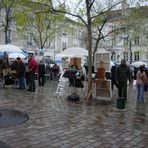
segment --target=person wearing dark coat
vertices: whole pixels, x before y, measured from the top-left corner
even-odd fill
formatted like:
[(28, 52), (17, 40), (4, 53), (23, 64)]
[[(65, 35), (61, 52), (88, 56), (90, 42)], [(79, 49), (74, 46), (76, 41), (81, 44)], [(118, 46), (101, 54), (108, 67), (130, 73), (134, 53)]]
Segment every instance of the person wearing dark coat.
[(22, 61), (20, 57), (18, 57), (17, 60), (17, 73), (19, 84), (18, 90), (19, 89), (25, 89), (25, 65)]
[(38, 66), (38, 80), (39, 86), (44, 86), (45, 72), (45, 63), (44, 65), (43, 61), (40, 61), (39, 65)]
[(1, 66), (3, 71), (3, 75), (4, 77), (7, 76), (7, 75), (9, 72), (10, 65), (9, 64), (8, 56), (7, 52), (4, 52), (4, 54)]
[(111, 85), (112, 91), (114, 86), (115, 85), (118, 89), (118, 84), (116, 82), (116, 66), (112, 66), (111, 69)]
[(60, 67), (56, 64), (54, 64), (52, 68), (53, 76), (53, 80), (58, 80), (59, 68)]
[(115, 76), (116, 80), (116, 81), (118, 85), (118, 96), (121, 97), (125, 98), (126, 101), (127, 99), (127, 81), (129, 80), (130, 83), (131, 81), (131, 75), (129, 66), (126, 65), (126, 61), (124, 60), (125, 59), (121, 60), (121, 63), (119, 67), (117, 67), (116, 74), (116, 78)]

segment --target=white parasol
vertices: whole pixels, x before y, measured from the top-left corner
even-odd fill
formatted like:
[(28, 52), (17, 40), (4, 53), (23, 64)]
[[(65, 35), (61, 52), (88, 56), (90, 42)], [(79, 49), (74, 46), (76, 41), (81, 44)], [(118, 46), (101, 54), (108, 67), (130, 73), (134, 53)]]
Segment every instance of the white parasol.
[(8, 56), (10, 58), (15, 58), (15, 60), (18, 56), (19, 57), (23, 59), (27, 58), (26, 57), (24, 54), (15, 52), (13, 53), (9, 53)]
[(147, 62), (140, 61), (135, 62), (131, 63), (131, 66), (136, 67), (140, 67), (138, 66), (145, 65), (147, 68), (148, 64)]
[(23, 51), (17, 46), (11, 45), (7, 44), (9, 45), (0, 45), (0, 52), (5, 52), (5, 51), (9, 53), (10, 52), (19, 52), (19, 53)]

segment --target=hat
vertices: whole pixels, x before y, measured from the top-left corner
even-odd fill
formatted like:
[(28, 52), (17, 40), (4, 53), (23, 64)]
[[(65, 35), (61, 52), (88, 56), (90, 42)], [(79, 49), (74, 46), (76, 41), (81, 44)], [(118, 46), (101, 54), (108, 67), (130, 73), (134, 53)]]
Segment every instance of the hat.
[(124, 58), (123, 60), (122, 58), (121, 63), (125, 63), (126, 62)]
[(21, 58), (19, 57), (15, 58), (18, 60), (21, 60)]

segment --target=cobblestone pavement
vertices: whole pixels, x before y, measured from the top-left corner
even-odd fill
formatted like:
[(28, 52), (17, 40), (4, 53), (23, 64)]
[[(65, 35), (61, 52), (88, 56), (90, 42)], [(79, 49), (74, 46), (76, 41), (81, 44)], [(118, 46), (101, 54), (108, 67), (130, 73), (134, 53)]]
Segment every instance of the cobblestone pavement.
[(0, 108), (15, 109), (29, 114), (29, 119), (27, 122), (14, 126), (6, 128), (0, 128), (0, 140), (8, 144), (13, 148), (147, 148), (148, 146), (148, 94), (145, 95), (146, 100), (144, 104), (137, 103), (135, 97), (136, 93), (136, 89), (130, 86), (128, 90), (128, 100), (126, 104), (126, 110), (122, 111), (118, 111), (116, 108), (117, 91), (115, 90), (113, 94), (113, 101), (109, 103), (94, 100), (90, 103), (86, 103), (83, 98), (77, 103), (67, 102), (65, 98), (61, 98), (55, 97), (53, 95), (56, 89), (57, 83), (56, 81), (47, 81), (45, 86), (37, 88), (36, 92), (29, 92), (21, 90), (11, 87), (7, 87), (4, 89), (0, 89)]

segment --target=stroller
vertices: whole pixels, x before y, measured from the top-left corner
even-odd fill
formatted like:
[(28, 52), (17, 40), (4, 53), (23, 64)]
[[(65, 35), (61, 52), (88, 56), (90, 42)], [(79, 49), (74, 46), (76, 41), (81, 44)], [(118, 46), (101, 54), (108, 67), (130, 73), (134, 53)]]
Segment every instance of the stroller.
[(79, 100), (79, 96), (78, 92), (76, 88), (83, 88), (84, 86), (81, 79), (78, 75), (77, 71), (74, 71), (68, 70), (63, 74), (63, 78), (64, 77), (69, 79), (69, 85), (70, 87), (74, 87), (74, 92), (68, 95), (67, 98), (68, 101), (78, 101)]

